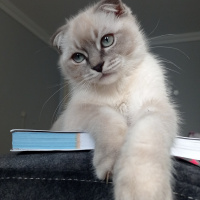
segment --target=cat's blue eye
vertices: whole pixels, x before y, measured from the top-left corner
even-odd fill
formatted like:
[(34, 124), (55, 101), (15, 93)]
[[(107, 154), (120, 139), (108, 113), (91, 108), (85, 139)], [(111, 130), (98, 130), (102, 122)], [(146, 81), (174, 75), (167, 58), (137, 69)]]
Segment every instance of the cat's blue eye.
[(75, 53), (72, 55), (72, 59), (77, 63), (80, 63), (85, 60), (85, 56), (83, 54), (79, 53)]
[(101, 46), (104, 48), (110, 47), (114, 42), (114, 35), (112, 34), (108, 34), (104, 36), (103, 36), (101, 40)]

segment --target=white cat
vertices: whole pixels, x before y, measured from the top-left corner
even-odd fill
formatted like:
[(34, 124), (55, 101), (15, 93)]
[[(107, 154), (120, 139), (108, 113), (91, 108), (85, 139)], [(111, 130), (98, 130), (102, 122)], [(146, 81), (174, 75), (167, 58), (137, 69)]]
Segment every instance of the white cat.
[(170, 155), (170, 149), (177, 132), (178, 126), (178, 117), (168, 93), (167, 89), (165, 72), (162, 65), (156, 57), (149, 52), (148, 45), (146, 40), (135, 17), (131, 14), (131, 10), (123, 3), (119, 0), (102, 0), (96, 4), (87, 8), (71, 19), (57, 31), (53, 38), (53, 45), (56, 46), (61, 53), (59, 64), (64, 78), (70, 83), (71, 89), (71, 98), (65, 110), (52, 127), (53, 130), (74, 131), (85, 131), (90, 132), (95, 141), (95, 149), (93, 163), (96, 170), (96, 174), (99, 179), (104, 179), (109, 172), (113, 173), (114, 190), (115, 200), (172, 200), (171, 177), (172, 166)]

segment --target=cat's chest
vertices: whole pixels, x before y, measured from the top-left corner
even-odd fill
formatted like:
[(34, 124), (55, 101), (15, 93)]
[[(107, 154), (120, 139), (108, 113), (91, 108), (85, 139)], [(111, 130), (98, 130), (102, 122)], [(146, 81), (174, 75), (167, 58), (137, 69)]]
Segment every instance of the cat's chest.
[(110, 101), (110, 102), (109, 106), (116, 110), (118, 112), (125, 117), (127, 121), (129, 121), (130, 115), (130, 108), (131, 108), (129, 100), (128, 95), (125, 95), (120, 98), (113, 99), (113, 101)]
[(116, 103), (112, 105), (114, 109), (115, 109), (123, 115), (127, 115), (128, 111), (128, 102), (126, 101), (122, 101), (120, 102), (116, 102)]
[(131, 99), (132, 99), (131, 96), (132, 96), (131, 93), (127, 92), (122, 93), (118, 93), (114, 95), (90, 95), (86, 96), (88, 97), (82, 98), (85, 103), (92, 102), (92, 104), (95, 104), (100, 106), (107, 107), (107, 106), (112, 108), (121, 114), (127, 121), (128, 122), (131, 117), (130, 116), (132, 112)]

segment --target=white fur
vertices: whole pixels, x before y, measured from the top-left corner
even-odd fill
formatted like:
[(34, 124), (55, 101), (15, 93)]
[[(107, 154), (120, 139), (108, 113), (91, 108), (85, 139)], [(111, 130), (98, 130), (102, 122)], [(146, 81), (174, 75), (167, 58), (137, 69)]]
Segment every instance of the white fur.
[[(129, 24), (133, 23), (132, 29), (129, 25), (129, 27), (136, 38), (134, 42), (135, 46), (133, 52), (126, 56), (117, 55), (111, 62), (109, 56), (105, 61), (104, 72), (110, 72), (112, 74), (104, 77), (101, 73), (87, 69), (88, 70), (83, 72), (84, 62), (79, 72), (83, 78), (78, 81), (74, 81), (73, 74), (68, 74), (72, 71), (67, 71), (71, 61), (66, 61), (69, 50), (73, 44), (69, 41), (65, 41), (70, 31), (73, 32), (73, 26), (76, 24), (74, 20), (83, 19), (83, 15), (87, 16), (93, 7), (78, 15), (71, 23), (71, 27), (65, 34), (64, 38), (55, 37), (57, 41), (62, 42), (63, 55), (61, 55), (60, 63), (64, 76), (70, 80), (72, 88), (72, 94), (70, 102), (52, 128), (53, 130), (76, 131), (89, 131), (95, 140), (95, 150), (93, 162), (98, 178), (105, 179), (107, 172), (112, 172), (113, 176), (115, 196), (115, 200), (172, 200), (171, 177), (172, 164), (170, 157), (170, 149), (178, 128), (178, 118), (174, 106), (169, 97), (165, 77), (165, 73), (162, 66), (159, 62), (147, 49), (145, 40), (142, 34), (137, 27), (137, 24), (133, 18), (128, 18), (121, 23), (116, 21), (116, 27), (112, 24), (114, 31), (122, 26), (126, 28), (125, 23)], [(92, 34), (91, 38), (99, 40), (103, 34), (99, 31), (96, 39), (94, 31), (87, 30)], [(103, 20), (100, 23), (109, 17), (103, 13), (99, 13), (96, 17)], [(80, 66), (76, 64), (76, 70)], [(102, 23), (97, 25), (103, 27)], [(109, 11), (113, 9), (109, 7)], [(95, 25), (91, 22), (91, 26)]]

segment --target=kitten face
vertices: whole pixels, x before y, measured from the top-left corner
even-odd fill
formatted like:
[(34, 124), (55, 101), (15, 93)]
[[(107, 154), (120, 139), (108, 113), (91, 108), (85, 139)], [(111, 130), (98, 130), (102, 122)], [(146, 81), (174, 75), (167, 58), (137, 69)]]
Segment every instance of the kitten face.
[(143, 55), (144, 42), (138, 26), (129, 9), (119, 1), (112, 1), (108, 4), (109, 0), (105, 1), (102, 1), (98, 4), (85, 10), (72, 19), (56, 33), (53, 41), (54, 45), (58, 47), (61, 52), (60, 63), (61, 69), (64, 77), (72, 82), (81, 83), (87, 83), (99, 85), (108, 85), (114, 83), (124, 76), (129, 74), (133, 67), (134, 66), (129, 66), (129, 62), (133, 64), (136, 61)]

